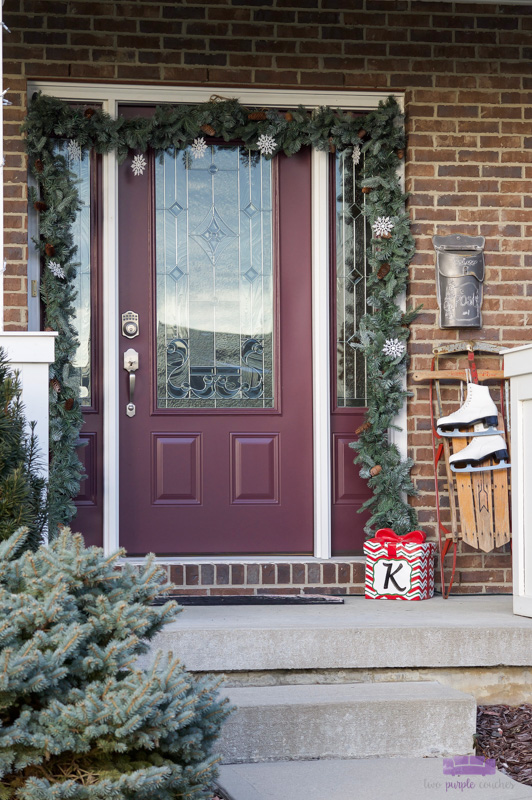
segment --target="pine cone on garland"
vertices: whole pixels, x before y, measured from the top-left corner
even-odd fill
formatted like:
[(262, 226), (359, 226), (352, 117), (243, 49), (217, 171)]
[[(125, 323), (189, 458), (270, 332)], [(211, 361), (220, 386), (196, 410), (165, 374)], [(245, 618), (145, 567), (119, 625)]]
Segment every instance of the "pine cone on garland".
[(372, 188), (367, 186), (363, 186), (361, 191), (363, 192), (361, 193), (367, 194), (371, 192), (372, 190)]
[(253, 121), (262, 121), (267, 119), (267, 115), (265, 111), (256, 111), (254, 112), (250, 112), (247, 116), (248, 120)]
[(34, 166), (37, 173), (42, 173), (44, 169), (44, 165), (41, 159), (37, 159), (34, 163)]
[(391, 268), (389, 263), (387, 262), (383, 262), (380, 267), (377, 273), (377, 277), (380, 281), (381, 280), (387, 276), (390, 271)]
[(360, 129), (358, 133), (358, 137), (361, 139), (365, 138), (367, 134), (367, 132), (364, 128)]
[(54, 378), (50, 380), (50, 384), (56, 393), (60, 393), (59, 392), (61, 388), (61, 385), (57, 378)]
[(215, 136), (216, 134), (214, 127), (209, 124), (205, 124), (201, 126), (201, 130), (205, 133), (210, 136)]
[(355, 430), (355, 435), (359, 435), (368, 430), (371, 428), (371, 424), (367, 421), (360, 426)]
[(91, 119), (94, 114), (96, 113), (96, 110), (94, 108), (90, 107), (88, 108), (86, 108), (84, 112), (84, 116), (88, 119)]
[(292, 122), (293, 120), (293, 114), (290, 112), (286, 112), (285, 115), (285, 120), (289, 122)]
[(329, 151), (332, 155), (333, 154), (336, 152), (336, 147), (331, 136), (328, 138), (329, 146)]
[(373, 477), (379, 474), (382, 470), (382, 466), (380, 465), (376, 465), (370, 469), (370, 475)]
[(403, 159), (404, 157), (405, 151), (402, 149), (398, 149), (396, 152), (396, 154), (399, 159)]
[(47, 208), (47, 204), (42, 201), (35, 201), (34, 203), (34, 207), (37, 211), (42, 212), (46, 210)]
[(74, 400), (73, 398), (69, 398), (65, 401), (64, 406), (67, 411), (71, 411), (73, 408), (74, 404)]

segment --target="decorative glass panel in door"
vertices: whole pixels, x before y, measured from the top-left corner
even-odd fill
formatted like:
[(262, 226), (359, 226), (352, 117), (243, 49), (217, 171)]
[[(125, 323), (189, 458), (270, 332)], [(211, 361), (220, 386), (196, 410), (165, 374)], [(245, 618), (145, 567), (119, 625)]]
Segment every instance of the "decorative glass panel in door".
[(331, 387), (331, 450), (333, 471), (332, 514), (332, 551), (335, 556), (361, 554), (364, 538), (363, 528), (368, 514), (359, 514), (358, 509), (371, 495), (367, 482), (359, 476), (360, 466), (353, 464), (355, 453), (349, 445), (357, 438), (355, 431), (364, 422), (367, 378), (365, 359), (353, 346), (356, 342), (361, 318), (368, 311), (366, 285), (368, 270), (366, 249), (372, 237), (367, 219), (363, 214), (364, 196), (357, 182), (361, 168), (354, 164), (350, 153), (337, 153), (331, 160), (331, 181), (334, 187), (334, 203), (331, 218), (331, 239), (335, 243), (331, 269), (332, 306), (331, 347), (332, 376)]
[(274, 406), (273, 351), (272, 186), (272, 162), (241, 147), (211, 145), (201, 158), (193, 158), (189, 150), (165, 155), (155, 166), (157, 298), (157, 408), (270, 408)]
[[(119, 313), (138, 313), (139, 333), (133, 339), (120, 335), (120, 542), (132, 556), (152, 551), (160, 555), (311, 554), (313, 549), (313, 482), (311, 308), (310, 153), (308, 148), (289, 159), (281, 155), (267, 161), (235, 144), (210, 143), (203, 157), (195, 159), (191, 149), (158, 157), (149, 153), (147, 170), (136, 176), (131, 168), (133, 152), (119, 168)], [(135, 414), (128, 417), (129, 373), (122, 368), (124, 355), (131, 347), (139, 355), (134, 384)], [(152, 113), (150, 109), (123, 107), (123, 114)]]

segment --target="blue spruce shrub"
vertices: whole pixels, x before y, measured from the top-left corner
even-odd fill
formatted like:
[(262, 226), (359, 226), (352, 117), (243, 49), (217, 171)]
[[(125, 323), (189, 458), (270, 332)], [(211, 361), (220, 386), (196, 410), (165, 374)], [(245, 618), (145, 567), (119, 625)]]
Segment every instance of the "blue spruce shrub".
[(144, 671), (136, 666), (137, 657), (148, 651), (148, 642), (168, 622), (174, 619), (178, 610), (174, 602), (153, 607), (152, 600), (170, 587), (150, 556), (141, 569), (126, 564), (120, 571), (115, 566), (121, 551), (107, 557), (99, 547), (85, 548), (82, 537), (65, 528), (49, 547), (41, 546), (35, 553), (27, 549), (27, 531), (21, 528), (0, 545), (0, 799), (7, 800), (206, 800), (211, 797), (217, 759), (211, 752), (222, 723), (229, 712), (225, 700), (218, 700), (216, 683), (210, 678), (200, 680), (189, 674), (172, 654), (158, 655), (153, 666)]

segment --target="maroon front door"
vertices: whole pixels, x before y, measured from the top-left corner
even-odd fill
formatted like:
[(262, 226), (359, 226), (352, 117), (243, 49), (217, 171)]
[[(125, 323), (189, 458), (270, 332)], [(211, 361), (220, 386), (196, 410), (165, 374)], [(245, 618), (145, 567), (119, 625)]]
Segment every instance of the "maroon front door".
[[(244, 148), (210, 144), (205, 152), (183, 151), (159, 159), (149, 156), (134, 174), (130, 157), (119, 169), (119, 315), (131, 311), (139, 315), (139, 335), (129, 339), (120, 331), (120, 542), (131, 556), (153, 551), (160, 555), (255, 554), (311, 554), (313, 549), (313, 499), (310, 188), (310, 154), (308, 147), (292, 158), (252, 159)], [(138, 353), (139, 367), (135, 374), (134, 417), (125, 412), (130, 399), (129, 373), (122, 369), (123, 353), (130, 347)]]

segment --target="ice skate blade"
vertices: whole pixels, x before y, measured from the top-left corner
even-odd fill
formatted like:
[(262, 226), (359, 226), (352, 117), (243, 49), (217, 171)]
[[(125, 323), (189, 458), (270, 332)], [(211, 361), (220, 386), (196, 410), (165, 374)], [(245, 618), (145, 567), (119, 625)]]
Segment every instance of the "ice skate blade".
[(461, 468), (457, 467), (453, 464), (450, 465), (451, 471), (458, 473), (468, 473), (488, 471), (493, 471), (501, 469), (508, 469), (511, 467), (511, 463), (504, 461), (504, 460), (495, 465), (481, 466), (476, 467), (469, 464), (465, 467)]
[(501, 430), (496, 430), (493, 426), (481, 431), (462, 431), (458, 429), (454, 429), (453, 431), (448, 430), (444, 430), (439, 427), (438, 426), (437, 431), (438, 436), (444, 438), (457, 438), (474, 437), (490, 435), (500, 435), (504, 436), (505, 432)]

